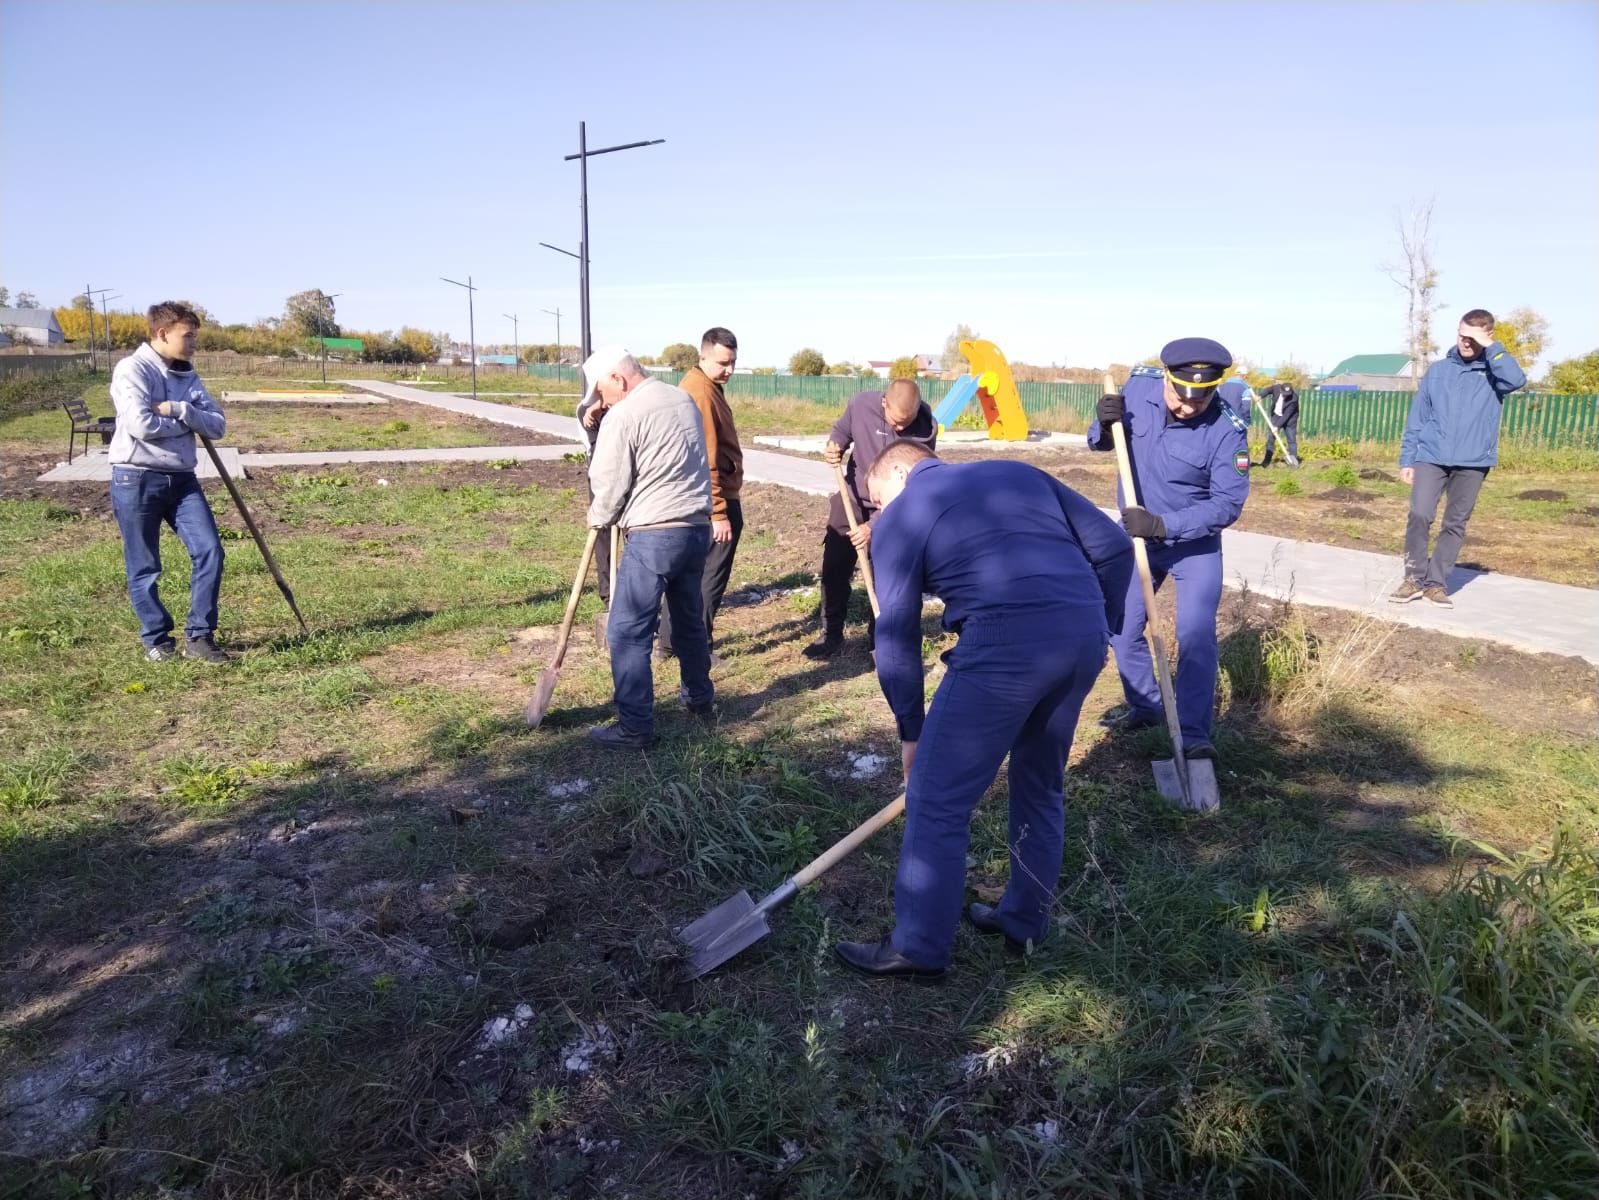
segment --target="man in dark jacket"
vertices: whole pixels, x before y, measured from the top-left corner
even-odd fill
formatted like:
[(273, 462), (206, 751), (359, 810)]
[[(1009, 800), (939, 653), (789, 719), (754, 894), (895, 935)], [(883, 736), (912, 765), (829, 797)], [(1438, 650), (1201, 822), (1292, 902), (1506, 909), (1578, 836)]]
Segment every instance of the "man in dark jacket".
[[(960, 915), (972, 813), (1008, 755), (1010, 879), (998, 906), (972, 903), (966, 918), (981, 933), (1006, 938), (1013, 950), (1041, 940), (1048, 929), (1062, 857), (1064, 833), (1064, 770), (1082, 703), (1105, 664), (1109, 632), (1120, 625), (1133, 559), (1130, 538), (1089, 501), (1033, 466), (1015, 462), (941, 463), (919, 444), (900, 442), (885, 449), (866, 478), (875, 503), (882, 507), (874, 540), (881, 611), (877, 657), (878, 678), (897, 722), (906, 779), (906, 818), (895, 888), (895, 929), (877, 943), (840, 942), (835, 950), (845, 965), (870, 976), (935, 976), (947, 969)], [(943, 625), (960, 639), (944, 657), (948, 668), (924, 717), (921, 598), (928, 591), (944, 600)]]
[[(878, 510), (865, 489), (866, 475), (882, 450), (895, 440), (910, 440), (935, 451), (938, 427), (914, 380), (894, 380), (885, 391), (864, 391), (853, 396), (831, 432), (824, 454), (830, 466), (840, 463), (845, 452), (854, 448), (845, 472), (847, 488), (860, 528), (852, 534), (840, 494), (833, 495), (823, 543), (821, 578), (823, 637), (802, 652), (811, 659), (825, 659), (840, 654), (852, 578), (860, 554), (867, 552), (871, 537), (870, 519)], [(874, 622), (868, 617), (868, 645), (873, 644)]]
[[(1404, 580), (1390, 599), (1397, 604), (1424, 598), (1437, 607), (1453, 608), (1446, 583), (1465, 537), (1466, 526), (1487, 473), (1497, 462), (1497, 439), (1504, 397), (1525, 385), (1526, 375), (1493, 334), (1495, 319), (1489, 311), (1474, 308), (1462, 317), (1455, 346), (1426, 372), (1413, 399), (1402, 440), (1399, 461), (1401, 479), (1412, 488), (1404, 551)], [(1446, 500), (1440, 534), (1429, 557), (1428, 541), (1441, 497)]]
[(1282, 436), (1289, 465), (1298, 466), (1297, 443), (1297, 426), (1299, 414), (1299, 402), (1295, 390), (1291, 384), (1286, 382), (1275, 382), (1261, 393), (1261, 399), (1268, 415), (1268, 425), (1265, 451), (1261, 466), (1270, 467), (1278, 444), (1274, 429)]

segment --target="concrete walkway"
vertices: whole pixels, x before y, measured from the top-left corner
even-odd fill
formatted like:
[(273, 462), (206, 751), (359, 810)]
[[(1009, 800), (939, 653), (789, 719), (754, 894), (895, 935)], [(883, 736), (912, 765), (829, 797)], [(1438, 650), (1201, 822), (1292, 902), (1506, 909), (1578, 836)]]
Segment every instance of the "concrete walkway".
[[(60, 462), (49, 471), (38, 477), (39, 482), (63, 483), (68, 482), (109, 482), (112, 476), (107, 449), (94, 447), (90, 452), (76, 456), (71, 463)], [(218, 454), (230, 475), (236, 478), (244, 478), (242, 457), (236, 449), (229, 447), (218, 447)], [(203, 479), (215, 479), (219, 477), (208, 455), (202, 451), (197, 454), (196, 477)]]

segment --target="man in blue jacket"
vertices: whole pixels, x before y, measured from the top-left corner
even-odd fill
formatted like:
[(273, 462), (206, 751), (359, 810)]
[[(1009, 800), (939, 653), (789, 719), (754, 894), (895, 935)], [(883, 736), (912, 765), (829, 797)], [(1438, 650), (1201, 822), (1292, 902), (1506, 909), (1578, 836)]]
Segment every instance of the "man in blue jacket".
[[(1250, 459), (1245, 422), (1214, 395), (1232, 360), (1227, 349), (1209, 338), (1183, 338), (1167, 344), (1160, 353), (1163, 368), (1136, 368), (1122, 393), (1103, 396), (1087, 441), (1093, 450), (1112, 450), (1111, 425), (1123, 422), (1138, 496), (1118, 495), (1126, 532), (1147, 539), (1153, 584), (1157, 591), (1168, 576), (1176, 580), (1178, 657), (1175, 688), (1185, 754), (1191, 758), (1214, 758), (1211, 735), (1219, 652), (1215, 625), (1222, 585), (1221, 531), (1237, 521), (1248, 495)], [(1163, 724), (1163, 708), (1143, 630), (1147, 619), (1141, 585), (1134, 579), (1126, 596), (1126, 617), (1112, 644), (1128, 708), (1102, 723), (1117, 731)]]
[[(960, 916), (971, 814), (1009, 753), (1011, 875), (998, 907), (972, 903), (966, 917), (982, 933), (1005, 937), (1013, 950), (1043, 939), (1064, 851), (1064, 768), (1082, 703), (1104, 665), (1108, 632), (1118, 626), (1132, 564), (1131, 542), (1092, 503), (1036, 468), (1018, 462), (942, 463), (923, 445), (901, 440), (883, 449), (865, 479), (877, 515), (872, 543), (880, 610), (876, 634), (877, 674), (898, 726), (907, 785), (905, 826), (895, 887), (895, 929), (879, 943), (840, 942), (836, 953), (847, 966), (870, 976), (938, 976), (947, 969)], [(922, 647), (922, 593), (944, 600), (943, 626), (960, 634), (925, 719)]]
[[(1399, 604), (1422, 598), (1439, 607), (1451, 608), (1446, 584), (1464, 540), (1466, 526), (1487, 473), (1497, 462), (1497, 439), (1504, 397), (1525, 385), (1525, 372), (1493, 336), (1495, 319), (1489, 311), (1474, 308), (1461, 318), (1456, 343), (1444, 358), (1429, 367), (1413, 399), (1402, 439), (1399, 460), (1401, 479), (1412, 488), (1404, 549), (1404, 580), (1390, 599)], [(1427, 544), (1441, 497), (1445, 499), (1443, 523), (1430, 557)]]

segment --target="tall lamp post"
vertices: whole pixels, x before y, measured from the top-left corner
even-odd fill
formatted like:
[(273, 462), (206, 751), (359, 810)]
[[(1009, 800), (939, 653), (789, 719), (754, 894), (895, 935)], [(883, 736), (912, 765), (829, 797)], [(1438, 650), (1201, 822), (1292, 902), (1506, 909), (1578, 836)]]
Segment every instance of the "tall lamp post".
[(323, 327), (323, 332), (319, 339), (321, 343), (321, 375), (323, 384), (327, 382), (326, 372), (327, 350), (327, 330), (333, 327), (335, 307), (333, 303), (334, 299), (342, 294), (333, 294), (319, 293), (326, 306), (326, 322)]
[(477, 398), (477, 382), (475, 336), (475, 321), (473, 303), (473, 293), (477, 290), (472, 283), (472, 278), (469, 273), (467, 282), (463, 283), (444, 277), (440, 277), (442, 281), (462, 287), (468, 291), (469, 307), (469, 329), (472, 389), (472, 397), (475, 402)]
[[(98, 362), (93, 321), (94, 301), (93, 296), (102, 295), (114, 289), (109, 288), (93, 289), (86, 285), (84, 294), (86, 301), (86, 310), (88, 321), (91, 358), (91, 371), (98, 372)], [(109, 338), (108, 340), (108, 368), (109, 366)]]
[(518, 317), (514, 314), (501, 314), (513, 321), (513, 356), (519, 368), (521, 364), (519, 348)]
[(547, 309), (542, 311), (556, 317), (556, 351), (557, 381), (561, 378), (560, 366), (563, 358), (563, 349), (561, 343), (561, 313), (559, 307), (555, 309)]
[(108, 306), (108, 300), (113, 299), (123, 298), (120, 293), (107, 296), (103, 291), (101, 297), (101, 303), (103, 323), (108, 362), (109, 367), (114, 344), (109, 323)]
[(580, 250), (580, 292), (582, 357), (586, 360), (593, 350), (592, 340), (590, 293), (587, 167), (587, 158), (620, 151), (664, 143), (665, 139), (646, 140), (589, 150), (586, 141), (586, 122), (579, 121), (579, 152), (565, 157), (565, 161), (579, 160), (580, 164), (580, 203), (581, 225)]

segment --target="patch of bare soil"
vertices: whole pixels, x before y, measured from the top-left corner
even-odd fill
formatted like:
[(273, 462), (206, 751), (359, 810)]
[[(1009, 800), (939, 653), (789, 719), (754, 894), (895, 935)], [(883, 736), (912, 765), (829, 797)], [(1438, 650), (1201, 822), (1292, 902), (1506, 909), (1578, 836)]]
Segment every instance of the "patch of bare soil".
[(1338, 501), (1373, 500), (1379, 498), (1377, 494), (1363, 491), (1343, 486), (1338, 486), (1311, 495), (1311, 499), (1323, 501)]
[(1533, 501), (1564, 501), (1568, 499), (1567, 493), (1558, 490), (1548, 489), (1531, 489), (1513, 494), (1515, 499)]

